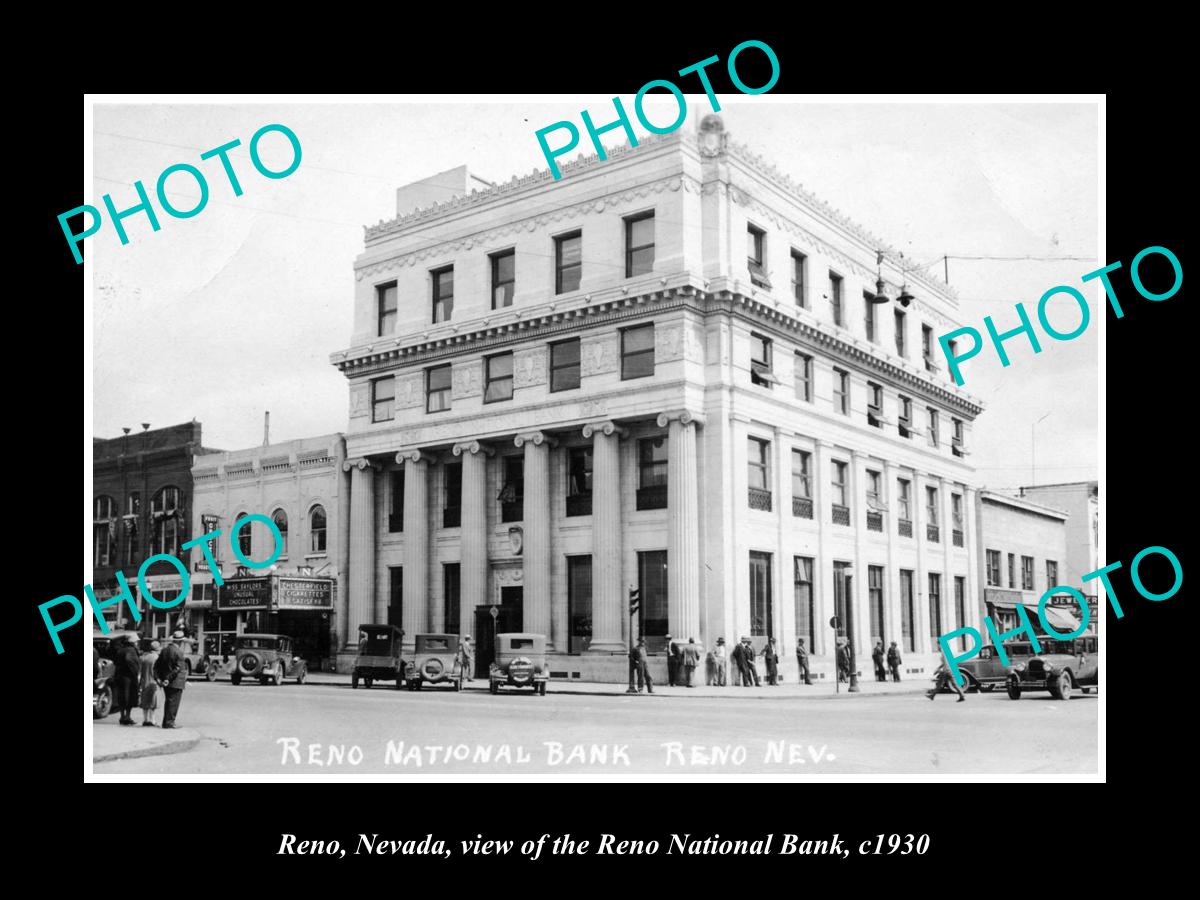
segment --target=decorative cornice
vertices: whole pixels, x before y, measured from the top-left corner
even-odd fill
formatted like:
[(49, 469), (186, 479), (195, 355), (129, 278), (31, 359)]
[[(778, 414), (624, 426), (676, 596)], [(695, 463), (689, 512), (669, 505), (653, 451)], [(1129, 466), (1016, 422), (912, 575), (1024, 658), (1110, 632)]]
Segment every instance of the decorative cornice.
[(540, 446), (544, 443), (550, 448), (556, 447), (558, 443), (556, 439), (541, 431), (534, 431), (517, 434), (514, 439), (514, 443), (517, 448), (522, 448), (527, 441), (535, 446)]
[(453, 455), (457, 457), (467, 453), (474, 455), (482, 452), (485, 456), (490, 457), (494, 455), (496, 451), (491, 445), (482, 443), (476, 439), (471, 441), (456, 443), (452, 448)]
[(600, 422), (589, 423), (583, 426), (582, 432), (584, 439), (590, 439), (598, 432), (608, 436), (616, 435), (619, 439), (627, 437), (628, 431), (610, 420), (598, 421)]

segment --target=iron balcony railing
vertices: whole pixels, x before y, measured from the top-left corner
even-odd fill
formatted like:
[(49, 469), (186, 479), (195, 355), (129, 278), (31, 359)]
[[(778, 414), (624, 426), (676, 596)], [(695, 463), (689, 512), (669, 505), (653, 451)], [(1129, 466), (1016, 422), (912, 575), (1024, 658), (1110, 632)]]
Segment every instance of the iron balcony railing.
[(748, 502), (751, 509), (763, 511), (772, 511), (772, 491), (754, 487), (748, 487)]
[(793, 496), (792, 501), (792, 516), (810, 519), (813, 519), (813, 502), (811, 498)]

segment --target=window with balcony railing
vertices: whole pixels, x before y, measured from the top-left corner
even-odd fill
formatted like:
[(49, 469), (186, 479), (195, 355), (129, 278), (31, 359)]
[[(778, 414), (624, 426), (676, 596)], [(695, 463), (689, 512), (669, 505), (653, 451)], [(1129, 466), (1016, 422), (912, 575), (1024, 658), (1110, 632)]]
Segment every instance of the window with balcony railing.
[(927, 524), (927, 539), (931, 542), (940, 542), (940, 530), (938, 525), (932, 524)]
[(833, 509), (832, 518), (833, 524), (848, 526), (850, 525), (850, 510), (848, 507), (834, 504)]
[(883, 532), (883, 513), (878, 511), (867, 511), (867, 527), (869, 531)]
[(957, 547), (964, 547), (964, 534), (962, 530), (954, 529), (952, 535), (953, 545)]
[(913, 535), (913, 522), (909, 519), (898, 519), (898, 534), (903, 537), (907, 537), (911, 538)]
[(813, 502), (810, 498), (793, 496), (792, 501), (792, 512), (794, 517), (813, 519)]
[(748, 490), (748, 504), (751, 509), (762, 511), (771, 511), (772, 507), (772, 492), (768, 490), (760, 488), (750, 487)]

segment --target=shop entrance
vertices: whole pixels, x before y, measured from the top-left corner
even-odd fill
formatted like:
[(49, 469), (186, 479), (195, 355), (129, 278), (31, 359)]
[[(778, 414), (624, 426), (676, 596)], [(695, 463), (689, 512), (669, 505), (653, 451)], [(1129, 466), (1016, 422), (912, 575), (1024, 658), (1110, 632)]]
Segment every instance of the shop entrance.
[(497, 615), (493, 618), (492, 613), (493, 606), (487, 605), (476, 606), (475, 617), (475, 677), (488, 678), (489, 667), (495, 656), (495, 635), (499, 633), (518, 632), (522, 630), (523, 614), (523, 587), (501, 587), (501, 603), (495, 608)]
[(292, 637), (296, 654), (305, 660), (310, 670), (317, 671), (321, 668), (323, 661), (330, 657), (329, 612), (279, 610), (278, 615), (278, 633)]

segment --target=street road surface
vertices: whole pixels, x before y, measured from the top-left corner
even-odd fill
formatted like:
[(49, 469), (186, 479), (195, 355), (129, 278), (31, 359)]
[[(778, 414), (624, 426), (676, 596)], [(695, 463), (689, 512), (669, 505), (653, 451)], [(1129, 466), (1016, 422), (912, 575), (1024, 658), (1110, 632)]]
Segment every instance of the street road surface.
[[(963, 704), (945, 693), (932, 703), (921, 693), (819, 699), (742, 697), (733, 690), (724, 698), (696, 697), (668, 689), (651, 697), (554, 693), (539, 698), (527, 691), (491, 696), (480, 682), (460, 694), (447, 690), (397, 691), (389, 685), (368, 690), (334, 684), (234, 685), (192, 681), (185, 690), (178, 725), (199, 731), (204, 738), (194, 749), (180, 754), (116, 760), (95, 765), (96, 774), (144, 773), (275, 774), (534, 775), (538, 774), (819, 775), (855, 774), (1096, 773), (1098, 700), (1095, 693), (1057, 702), (1045, 694), (1031, 694), (1014, 703), (1004, 693), (970, 694)], [(115, 714), (91, 727), (119, 728)]]

